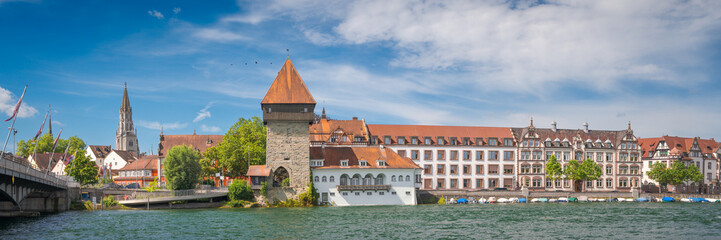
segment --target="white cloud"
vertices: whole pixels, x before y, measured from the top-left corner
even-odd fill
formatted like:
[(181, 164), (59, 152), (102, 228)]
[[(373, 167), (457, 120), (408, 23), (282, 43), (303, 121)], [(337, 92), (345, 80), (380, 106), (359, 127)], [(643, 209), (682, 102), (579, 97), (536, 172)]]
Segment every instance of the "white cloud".
[[(0, 87), (0, 112), (5, 113), (7, 117), (11, 116), (17, 103), (19, 96), (15, 96), (13, 93), (6, 89)], [(35, 115), (38, 111), (27, 103), (27, 98), (25, 98), (22, 103), (18, 113), (17, 117), (22, 118), (31, 117)], [(3, 121), (8, 118), (2, 118), (0, 121)]]
[(173, 9), (173, 13), (176, 14), (177, 14), (181, 12), (181, 8), (177, 7), (176, 7)]
[(64, 126), (64, 124), (62, 122), (54, 120), (52, 120), (52, 124), (59, 126)]
[(201, 131), (205, 132), (209, 132), (213, 133), (220, 132), (221, 130), (219, 127), (215, 126), (208, 126), (204, 124), (202, 125), (201, 126)]
[(186, 128), (188, 124), (186, 123), (173, 122), (173, 123), (161, 123), (157, 121), (147, 121), (141, 120), (137, 122), (139, 126), (149, 129), (159, 130), (163, 129), (166, 130), (181, 129)]
[(152, 10), (148, 11), (148, 13), (150, 16), (156, 17), (156, 18), (161, 20), (164, 19), (164, 15), (160, 12), (155, 10)]
[(241, 35), (232, 32), (219, 29), (209, 28), (205, 28), (197, 31), (194, 34), (195, 37), (207, 40), (213, 41), (224, 42), (241, 40), (245, 40), (248, 38)]
[(210, 102), (202, 109), (198, 112), (196, 117), (194, 118), (193, 122), (198, 122), (203, 120), (204, 119), (211, 117), (211, 113), (208, 111), (211, 106), (214, 103)]

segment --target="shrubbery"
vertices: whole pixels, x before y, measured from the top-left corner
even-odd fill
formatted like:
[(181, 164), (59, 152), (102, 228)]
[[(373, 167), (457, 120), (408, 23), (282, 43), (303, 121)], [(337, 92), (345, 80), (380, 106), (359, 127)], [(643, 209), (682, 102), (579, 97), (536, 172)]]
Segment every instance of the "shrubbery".
[(289, 178), (285, 178), (282, 182), (282, 186), (285, 187), (290, 186), (290, 180)]
[(438, 201), (437, 203), (440, 205), (445, 205), (446, 203), (445, 197), (441, 196)]
[(245, 205), (253, 204), (253, 202), (242, 200), (233, 200), (226, 203), (226, 206), (234, 208), (239, 208), (247, 206)]
[(247, 181), (243, 180), (236, 180), (238, 181), (233, 181), (233, 183), (229, 186), (228, 193), (230, 200), (239, 200), (252, 201), (253, 197), (253, 194), (251, 189), (250, 186)]
[(102, 201), (102, 205), (105, 207), (110, 207), (115, 206), (119, 204), (119, 202), (115, 200), (114, 199), (112, 195), (110, 195), (108, 196), (103, 198)]

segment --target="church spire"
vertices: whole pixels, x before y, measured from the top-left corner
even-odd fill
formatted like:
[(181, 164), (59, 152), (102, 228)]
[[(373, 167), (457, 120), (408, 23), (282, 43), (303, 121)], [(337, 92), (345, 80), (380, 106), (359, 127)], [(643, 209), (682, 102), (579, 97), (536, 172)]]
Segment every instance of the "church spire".
[(127, 87), (127, 83), (125, 82), (124, 86), (124, 90), (122, 102), (120, 110), (123, 111), (127, 111), (131, 108), (128, 96)]
[(326, 119), (326, 114), (325, 107), (323, 107), (322, 112), (321, 119)]

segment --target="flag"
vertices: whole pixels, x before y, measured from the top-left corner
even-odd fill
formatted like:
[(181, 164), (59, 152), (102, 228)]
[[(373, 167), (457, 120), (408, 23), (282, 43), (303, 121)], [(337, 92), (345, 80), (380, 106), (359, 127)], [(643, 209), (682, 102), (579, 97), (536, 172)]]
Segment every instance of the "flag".
[(35, 140), (41, 135), (49, 113), (51, 112), (49, 110), (46, 114), (46, 115), (40, 129), (36, 135), (33, 139), (34, 140)]
[[(61, 130), (58, 134), (55, 140), (54, 139), (53, 148), (52, 146), (53, 151), (53, 153), (55, 149), (59, 139), (62, 132), (62, 127)], [(69, 140), (68, 142), (68, 147), (69, 145)]]
[(17, 114), (19, 110), (23, 99), (27, 88), (27, 85), (26, 85), (21, 96), (18, 101), (11, 116), (6, 120), (4, 121), (6, 122), (12, 120)]

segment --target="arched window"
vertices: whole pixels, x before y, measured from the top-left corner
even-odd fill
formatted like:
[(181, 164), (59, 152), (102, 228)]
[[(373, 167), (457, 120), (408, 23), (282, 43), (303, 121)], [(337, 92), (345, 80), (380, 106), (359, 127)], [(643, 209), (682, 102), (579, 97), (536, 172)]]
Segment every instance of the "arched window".
[(327, 181), (327, 177), (325, 176), (322, 177), (322, 182), (326, 182)]
[(330, 176), (330, 177), (329, 181), (332, 182), (334, 182), (334, 176)]
[[(340, 177), (340, 185), (348, 185), (348, 175), (344, 174)], [(332, 177), (331, 178), (332, 180)]]
[(367, 174), (363, 179), (363, 185), (372, 185), (373, 183), (373, 176), (371, 174)]
[(403, 182), (403, 177), (404, 176), (400, 175), (398, 177), (398, 182)]
[(317, 176), (315, 176), (314, 179), (315, 182), (319, 182), (319, 177)]
[(359, 174), (355, 174), (351, 180), (351, 185), (360, 185), (361, 181), (361, 176)]
[(376, 178), (375, 181), (375, 185), (384, 185), (384, 176), (383, 174), (379, 174)]
[(406, 175), (406, 180), (404, 181), (408, 182), (412, 181), (410, 179), (410, 175)]
[(396, 182), (396, 176), (394, 175), (392, 175), (391, 181), (394, 182)]

